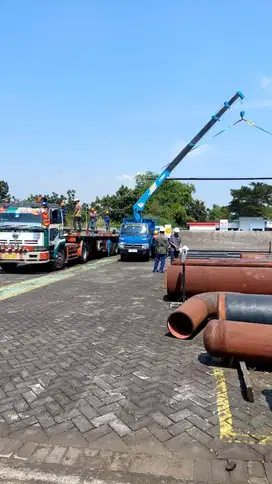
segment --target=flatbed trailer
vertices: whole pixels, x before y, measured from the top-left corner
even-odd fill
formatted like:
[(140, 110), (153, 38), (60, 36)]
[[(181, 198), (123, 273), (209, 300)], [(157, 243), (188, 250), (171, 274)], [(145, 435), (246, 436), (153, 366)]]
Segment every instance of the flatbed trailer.
[(77, 261), (85, 264), (89, 259), (93, 259), (105, 254), (112, 255), (117, 254), (119, 237), (117, 231), (107, 232), (102, 230), (98, 231), (84, 230), (78, 232), (64, 227), (61, 206), (54, 204), (49, 204), (43, 208), (39, 204), (22, 202), (15, 204), (0, 204), (0, 267), (6, 272), (15, 272), (18, 266), (22, 264), (48, 264), (49, 268), (55, 270), (62, 270), (69, 261)]
[[(83, 230), (80, 232), (76, 232), (71, 229), (69, 229), (67, 233), (66, 238), (67, 249), (71, 249), (72, 244), (76, 244), (76, 247), (80, 255), (81, 246), (87, 245), (88, 257), (95, 258), (102, 254), (115, 255), (118, 253), (118, 247), (119, 235), (116, 233), (103, 231), (99, 231)], [(73, 259), (72, 255), (68, 255), (68, 260)]]

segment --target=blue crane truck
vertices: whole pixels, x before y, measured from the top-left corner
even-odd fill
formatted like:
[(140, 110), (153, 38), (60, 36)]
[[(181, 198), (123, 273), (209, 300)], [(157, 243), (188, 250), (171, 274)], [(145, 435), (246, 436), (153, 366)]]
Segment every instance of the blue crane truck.
[(148, 260), (153, 253), (153, 237), (156, 221), (150, 218), (143, 218), (142, 215), (146, 204), (151, 197), (161, 185), (169, 176), (174, 169), (184, 158), (189, 152), (197, 148), (197, 145), (204, 136), (220, 119), (229, 108), (239, 99), (243, 99), (244, 95), (238, 90), (229, 101), (225, 102), (221, 108), (213, 115), (209, 121), (199, 132), (180, 152), (167, 166), (133, 206), (133, 218), (127, 218), (123, 220), (119, 240), (118, 249), (122, 260), (126, 259), (129, 255), (143, 256)]
[(143, 218), (138, 222), (133, 218), (124, 218), (122, 224), (121, 231), (120, 231), (118, 248), (121, 255), (121, 260), (124, 260), (126, 257), (135, 255), (144, 257), (147, 261), (153, 254), (154, 247), (153, 244), (153, 237), (156, 223), (156, 219), (147, 218)]

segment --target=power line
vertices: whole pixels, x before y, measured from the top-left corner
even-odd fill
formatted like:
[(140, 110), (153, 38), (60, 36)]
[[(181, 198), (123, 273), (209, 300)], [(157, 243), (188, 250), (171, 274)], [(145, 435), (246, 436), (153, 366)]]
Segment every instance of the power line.
[[(164, 180), (166, 181), (171, 180), (171, 181), (175, 180), (184, 181), (244, 181), (263, 180), (272, 180), (272, 177), (235, 177), (215, 178), (189, 178), (169, 177)], [(148, 180), (155, 180), (155, 178), (148, 178)]]

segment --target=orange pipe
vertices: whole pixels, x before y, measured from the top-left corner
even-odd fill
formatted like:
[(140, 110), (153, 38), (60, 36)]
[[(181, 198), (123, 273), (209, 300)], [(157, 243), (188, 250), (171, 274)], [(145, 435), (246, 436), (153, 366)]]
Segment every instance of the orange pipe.
[(240, 258), (245, 259), (267, 259), (272, 261), (272, 259), (271, 255), (267, 254), (249, 253), (241, 253), (240, 256)]
[(244, 361), (257, 361), (271, 364), (272, 360), (272, 326), (263, 324), (253, 324), (245, 322), (218, 320), (211, 320), (208, 324), (204, 331), (204, 345), (207, 352), (213, 356), (218, 357), (233, 357), (238, 360)]
[[(272, 267), (266, 264), (265, 267), (240, 267), (200, 266), (186, 266), (186, 275), (185, 279), (186, 289), (186, 296), (190, 296), (206, 292), (213, 292), (217, 291), (228, 292), (239, 292), (249, 294), (264, 294), (272, 295)], [(176, 298), (180, 296), (182, 292), (182, 275), (181, 266), (169, 266), (167, 269), (167, 293), (169, 298)]]
[[(208, 317), (218, 317), (219, 293), (214, 292), (212, 293), (208, 293), (196, 295), (187, 301), (182, 305), (168, 317), (167, 325), (170, 333), (175, 337), (179, 339), (187, 339), (192, 336), (192, 335), (201, 323)], [(224, 305), (224, 293), (222, 293), (223, 299), (223, 307)]]
[[(267, 259), (269, 258), (263, 256), (254, 258), (241, 258), (233, 259), (229, 258), (221, 259), (214, 258), (202, 259), (188, 259), (184, 262), (186, 266), (202, 266), (235, 267), (272, 267), (272, 259)], [(181, 266), (182, 264), (181, 259), (175, 259), (172, 266)]]

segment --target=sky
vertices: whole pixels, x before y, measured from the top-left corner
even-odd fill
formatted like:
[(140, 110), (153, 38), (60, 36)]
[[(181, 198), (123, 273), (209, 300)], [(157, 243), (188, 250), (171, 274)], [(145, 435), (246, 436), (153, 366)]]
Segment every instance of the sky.
[[(262, 127), (272, 131), (272, 32), (271, 28), (272, 0), (219, 2), (215, 0), (15, 0), (0, 0), (0, 178), (8, 182), (12, 195), (22, 198), (31, 193), (65, 192), (73, 188), (81, 201), (90, 202), (97, 196), (114, 193), (122, 183), (133, 186), (135, 173), (149, 170), (159, 172), (187, 142), (191, 140), (222, 104), (238, 90), (244, 92), (245, 98), (242, 106), (247, 118)], [(213, 135), (239, 118), (242, 105), (238, 102), (203, 140), (204, 145), (184, 159), (171, 175), (179, 177), (208, 177), (271, 176), (272, 137), (243, 123), (212, 140)], [(210, 205), (229, 203), (231, 188), (238, 188), (242, 182), (196, 182), (196, 196)]]

